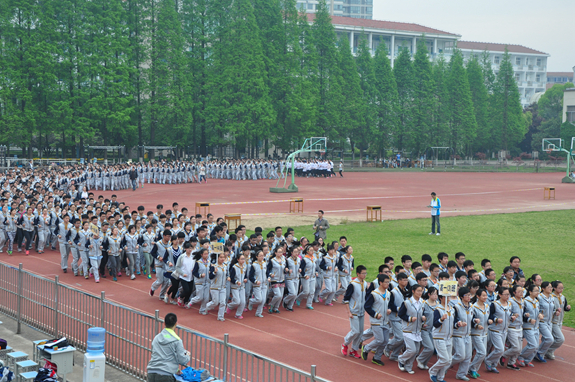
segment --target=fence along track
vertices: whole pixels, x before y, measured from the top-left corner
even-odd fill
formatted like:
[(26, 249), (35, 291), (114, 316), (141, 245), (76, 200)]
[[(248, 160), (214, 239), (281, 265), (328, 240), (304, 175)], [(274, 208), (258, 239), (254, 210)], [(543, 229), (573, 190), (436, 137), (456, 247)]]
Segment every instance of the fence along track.
[[(66, 337), (71, 344), (81, 351), (86, 349), (87, 329), (94, 326), (106, 328), (106, 353), (107, 363), (140, 380), (145, 380), (147, 364), (151, 356), (151, 344), (153, 339), (163, 328), (163, 322), (157, 309), (154, 316), (135, 311), (105, 299), (105, 292), (98, 297), (60, 283), (57, 275), (54, 281), (25, 271), (20, 263), (19, 268), (0, 262), (0, 312), (16, 320), (19, 335), (22, 322), (52, 337)], [(214, 377), (230, 382), (329, 382), (316, 376), (316, 367), (312, 365), (309, 373), (230, 344), (228, 334), (224, 334), (224, 340), (219, 340), (183, 327), (177, 327), (176, 331), (182, 340), (184, 347), (191, 352), (190, 366), (197, 369), (207, 369)]]

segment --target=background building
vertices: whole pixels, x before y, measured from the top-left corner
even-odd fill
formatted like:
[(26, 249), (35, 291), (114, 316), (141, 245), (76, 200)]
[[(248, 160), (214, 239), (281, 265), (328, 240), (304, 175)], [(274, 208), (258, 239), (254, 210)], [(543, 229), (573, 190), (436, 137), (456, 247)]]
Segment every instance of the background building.
[(507, 49), (510, 54), (516, 81), (519, 88), (522, 106), (526, 106), (530, 103), (532, 96), (536, 93), (545, 91), (547, 80), (547, 60), (549, 54), (519, 45), (463, 41), (457, 43), (458, 48), (463, 52), (465, 58), (469, 59), (473, 56), (477, 57), (481, 60), (483, 52), (487, 52), (493, 68), (494, 72), (498, 72), (504, 51)]
[[(405, 47), (413, 54), (416, 48), (417, 40), (422, 38), (425, 34), (425, 40), (428, 51), (432, 59), (436, 59), (439, 54), (444, 54), (447, 60), (453, 51), (457, 41), (461, 36), (457, 34), (447, 32), (417, 24), (375, 20), (361, 19), (337, 16), (332, 16), (332, 20), (338, 39), (346, 35), (349, 39), (353, 52), (356, 54), (362, 32), (366, 35), (372, 54), (374, 54), (379, 44), (385, 43), (388, 51), (392, 67), (395, 58), (398, 54), (401, 47)], [(314, 19), (316, 14), (307, 14), (310, 24)]]
[(574, 72), (548, 72), (547, 75), (547, 89), (551, 87), (555, 84), (564, 84), (568, 82), (569, 82), (573, 83), (574, 77)]
[[(372, 19), (373, 9), (373, 0), (326, 0), (326, 4), (329, 10), (331, 15), (338, 16), (344, 16), (352, 18)], [(300, 10), (309, 13), (314, 13), (316, 12), (319, 1), (315, 0), (298, 0), (297, 5)]]
[[(564, 91), (563, 108), (563, 113), (562, 122), (569, 122), (575, 124), (575, 88), (569, 88)], [(568, 144), (570, 145), (570, 141)]]

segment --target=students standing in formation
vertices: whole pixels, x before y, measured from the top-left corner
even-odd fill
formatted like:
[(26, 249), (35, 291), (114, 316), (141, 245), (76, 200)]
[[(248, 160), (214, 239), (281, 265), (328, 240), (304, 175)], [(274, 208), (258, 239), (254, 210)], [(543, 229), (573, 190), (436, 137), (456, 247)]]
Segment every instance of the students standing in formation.
[[(348, 312), (351, 330), (345, 337), (341, 349), (342, 355), (367, 360), (373, 352), (372, 363), (384, 366), (383, 355), (397, 363), (400, 370), (412, 374), (416, 372), (413, 366), (426, 371), (433, 382), (444, 381), (447, 369), (454, 368), (455, 379), (465, 381), (480, 378), (481, 364), (485, 362), (485, 371), (499, 374), (499, 366), (518, 372), (523, 367), (534, 367), (533, 360), (543, 363), (555, 359), (555, 351), (565, 342), (561, 329), (564, 316), (571, 308), (563, 294), (564, 287), (561, 281), (543, 282), (540, 275), (534, 274), (527, 281), (520, 267), (520, 257), (513, 256), (498, 282), (490, 261), (483, 258), (481, 274), (474, 270), (474, 264), (460, 252), (456, 255), (457, 262), (449, 260), (449, 255), (443, 252), (438, 255), (439, 264), (431, 263), (431, 256), (423, 254), (421, 263), (412, 261), (410, 256), (402, 256), (401, 265), (394, 267), (394, 259), (388, 256), (378, 270), (377, 278), (369, 285), (364, 282), (368, 271), (361, 265), (356, 268), (357, 277), (347, 284), (343, 303), (349, 304)], [(438, 287), (441, 280), (458, 281), (457, 297), (438, 296)], [(371, 327), (362, 333), (364, 312), (369, 315)], [(434, 352), (438, 357), (434, 365), (429, 364)], [(528, 342), (523, 347), (523, 337)]]

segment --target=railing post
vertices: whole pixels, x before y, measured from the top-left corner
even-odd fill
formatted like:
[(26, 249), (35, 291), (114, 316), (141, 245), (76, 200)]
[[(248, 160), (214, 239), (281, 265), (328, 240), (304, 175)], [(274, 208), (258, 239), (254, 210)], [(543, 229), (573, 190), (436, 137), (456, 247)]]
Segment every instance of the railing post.
[(228, 353), (229, 349), (228, 345), (229, 341), (229, 334), (225, 332), (224, 336), (224, 340), (223, 359), (223, 373), (222, 380), (227, 380), (228, 358)]
[(155, 334), (158, 334), (159, 332), (159, 321), (160, 323), (159, 316), (159, 310), (155, 310)]
[(21, 332), (21, 313), (22, 303), (23, 273), (23, 264), (21, 263), (20, 262), (19, 267), (17, 286), (17, 330), (16, 334), (20, 334)]
[(100, 314), (101, 312), (100, 322), (101, 320), (100, 326), (105, 329), (105, 292), (103, 291), (101, 291)]
[(59, 283), (59, 276), (55, 275), (54, 292), (54, 326), (55, 338), (59, 338), (58, 322), (59, 310), (58, 311), (59, 305), (59, 287), (58, 289)]
[(316, 381), (316, 365), (311, 365), (311, 382)]

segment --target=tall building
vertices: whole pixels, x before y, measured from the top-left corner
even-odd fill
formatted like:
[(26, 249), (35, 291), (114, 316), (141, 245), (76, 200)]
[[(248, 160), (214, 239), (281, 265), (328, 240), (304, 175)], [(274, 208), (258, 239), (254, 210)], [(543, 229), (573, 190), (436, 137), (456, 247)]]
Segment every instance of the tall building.
[[(326, 4), (331, 15), (365, 19), (372, 19), (373, 11), (373, 0), (326, 0)], [(316, 12), (319, 1), (315, 0), (298, 0), (297, 7), (303, 12), (312, 13)]]
[(484, 52), (488, 53), (494, 72), (498, 72), (504, 51), (507, 49), (509, 53), (521, 99), (521, 103), (524, 107), (530, 104), (535, 93), (544, 92), (546, 88), (547, 78), (547, 60), (549, 54), (519, 45), (463, 41), (458, 41), (457, 46), (462, 52), (465, 58), (469, 59), (473, 56), (481, 58)]
[(555, 84), (562, 84), (569, 83), (567, 82), (573, 83), (574, 79), (574, 72), (547, 72), (547, 90)]
[[(373, 55), (380, 43), (385, 43), (393, 67), (395, 57), (399, 54), (400, 48), (406, 48), (413, 54), (416, 49), (417, 40), (424, 36), (427, 50), (432, 60), (443, 54), (448, 60), (458, 40), (461, 36), (457, 34), (447, 32), (417, 24), (345, 17), (337, 16), (332, 16), (332, 23), (338, 38), (348, 37), (354, 54), (356, 53), (362, 33), (367, 37), (369, 46)], [(308, 20), (311, 24), (315, 18), (315, 14), (308, 14)]]

